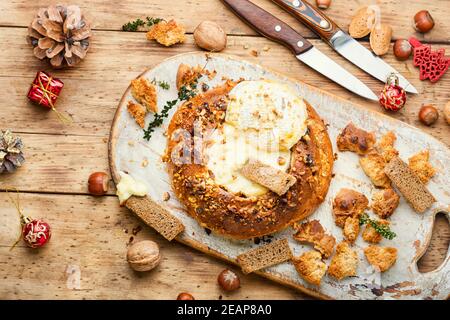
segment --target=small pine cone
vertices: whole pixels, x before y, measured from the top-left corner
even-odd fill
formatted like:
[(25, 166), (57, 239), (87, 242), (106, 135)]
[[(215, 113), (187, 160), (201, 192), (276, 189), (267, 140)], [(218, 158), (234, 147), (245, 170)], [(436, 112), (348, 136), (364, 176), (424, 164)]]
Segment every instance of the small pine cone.
[(13, 172), (16, 168), (21, 166), (25, 160), (22, 150), (23, 148), (23, 144), (21, 138), (15, 136), (8, 130), (5, 131), (1, 130), (0, 133), (0, 173), (7, 172)]
[(81, 9), (75, 5), (63, 6), (65, 5), (51, 5), (47, 8), (41, 8), (31, 23), (28, 29), (28, 41), (33, 47), (34, 56), (42, 60), (49, 60), (51, 65), (56, 68), (60, 68), (66, 66), (70, 67), (74, 66), (84, 59), (89, 48), (91, 32), (90, 24), (81, 13)]

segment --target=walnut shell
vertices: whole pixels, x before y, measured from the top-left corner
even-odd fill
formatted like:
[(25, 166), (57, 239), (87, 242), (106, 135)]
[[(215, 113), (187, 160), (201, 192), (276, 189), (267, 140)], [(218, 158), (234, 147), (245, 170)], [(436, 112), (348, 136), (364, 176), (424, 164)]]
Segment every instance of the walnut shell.
[(158, 244), (153, 241), (149, 240), (146, 240), (135, 243), (129, 247), (127, 254), (127, 260), (131, 268), (138, 272), (147, 271), (151, 270), (157, 266), (160, 262), (161, 258), (160, 252)]
[(217, 23), (210, 21), (203, 21), (198, 25), (194, 31), (194, 39), (196, 43), (199, 47), (209, 51), (219, 52), (226, 48), (227, 40), (227, 36), (225, 32)]

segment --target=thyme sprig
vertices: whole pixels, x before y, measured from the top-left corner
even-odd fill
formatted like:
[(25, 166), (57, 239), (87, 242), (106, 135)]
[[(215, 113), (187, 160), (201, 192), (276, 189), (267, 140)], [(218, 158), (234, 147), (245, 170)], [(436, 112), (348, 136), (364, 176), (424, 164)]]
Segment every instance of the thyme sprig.
[(360, 216), (360, 219), (359, 224), (361, 225), (368, 224), (373, 227), (376, 231), (378, 233), (383, 237), (389, 240), (391, 240), (395, 238), (396, 237), (396, 233), (390, 230), (389, 226), (380, 224), (376, 221), (372, 219), (365, 213), (364, 214)]
[(151, 82), (152, 84), (157, 85), (163, 89), (164, 90), (169, 90), (170, 88), (170, 86), (168, 82), (164, 81), (159, 81), (154, 78)]
[(143, 20), (139, 18), (133, 21), (127, 23), (122, 26), (122, 30), (124, 31), (133, 32), (137, 31), (139, 27), (144, 26), (150, 27), (164, 20), (165, 19), (160, 18), (146, 17), (146, 21), (143, 21)]

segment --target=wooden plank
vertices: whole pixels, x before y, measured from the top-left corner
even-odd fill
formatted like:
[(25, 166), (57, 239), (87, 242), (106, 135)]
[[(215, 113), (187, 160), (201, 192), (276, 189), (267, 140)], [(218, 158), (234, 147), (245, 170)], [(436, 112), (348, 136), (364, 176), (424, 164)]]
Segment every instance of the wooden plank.
[[(0, 262), (0, 299), (169, 299), (173, 300), (181, 292), (189, 292), (199, 299), (217, 299), (221, 296), (225, 299), (303, 299), (308, 297), (295, 291), (254, 275), (245, 276), (236, 268), (175, 242), (170, 243), (146, 226), (127, 210), (119, 207), (117, 201), (111, 197), (95, 198), (83, 196), (21, 194), (21, 202), (24, 213), (43, 218), (52, 225), (52, 238), (46, 247), (36, 250), (26, 248), (22, 243), (11, 251), (9, 250), (17, 235), (19, 226), (17, 213), (5, 193), (0, 193), (0, 215), (2, 223), (0, 227), (0, 254), (2, 258)], [(154, 240), (161, 246), (162, 262), (156, 269), (146, 273), (136, 273), (129, 268), (125, 258), (128, 244), (132, 236), (135, 241), (146, 239)], [(231, 268), (239, 274), (241, 279), (241, 289), (233, 293), (224, 293), (217, 285), (217, 275), (225, 268)], [(80, 287), (76, 289), (69, 289), (67, 269), (72, 267), (79, 268), (81, 275)], [(132, 235), (135, 228), (143, 228), (137, 235)]]
[[(222, 295), (224, 299), (303, 299), (307, 296), (253, 275), (245, 276), (236, 268), (200, 253), (176, 242), (169, 243), (146, 226), (127, 210), (119, 207), (116, 200), (111, 197), (96, 198), (84, 196), (21, 194), (21, 204), (25, 214), (48, 221), (52, 227), (52, 238), (47, 246), (39, 250), (27, 249), (22, 243), (10, 252), (10, 246), (15, 241), (19, 227), (17, 213), (6, 194), (2, 192), (0, 196), (0, 235), (0, 255), (4, 258), (0, 259), (0, 299), (130, 299), (175, 299), (178, 293), (184, 291), (191, 292), (197, 299), (217, 299)], [(161, 247), (163, 258), (160, 267), (148, 273), (136, 273), (129, 268), (125, 259), (127, 246), (132, 236), (134, 241), (149, 239), (156, 241)], [(421, 272), (433, 271), (440, 264), (445, 256), (450, 236), (448, 224), (442, 215), (438, 220), (436, 232), (442, 236), (432, 243), (429, 252), (419, 265)], [(219, 272), (226, 267), (234, 269), (240, 275), (242, 287), (239, 291), (229, 294), (223, 292), (217, 287), (216, 278)], [(68, 289), (66, 269), (71, 266), (79, 267), (81, 274), (80, 289)], [(137, 235), (133, 235), (133, 229), (143, 228)]]
[[(168, 19), (174, 18), (185, 25), (188, 32), (193, 32), (194, 28), (203, 20), (213, 20), (219, 22), (228, 34), (243, 35), (255, 35), (255, 32), (248, 27), (228, 10), (222, 2), (217, 0), (172, 1), (169, 6), (167, 0), (142, 1), (138, 0), (114, 0), (110, 1), (96, 0), (81, 0), (76, 3), (87, 13), (95, 29), (110, 30), (119, 30), (123, 24), (139, 17), (144, 18), (145, 16), (162, 17)], [(450, 14), (450, 6), (448, 0), (436, 0), (432, 1), (424, 0), (409, 1), (406, 6), (404, 1), (379, 0), (376, 4), (380, 7), (382, 21), (393, 26), (394, 38), (406, 38), (413, 35), (432, 42), (449, 42), (450, 25), (446, 23)], [(47, 6), (51, 3), (58, 4), (60, 0), (39, 0), (31, 2), (27, 0), (12, 0), (3, 2), (0, 12), (0, 26), (28, 26), (38, 9)], [(362, 6), (375, 4), (370, 0), (354, 0), (350, 1), (334, 1), (326, 13), (340, 25), (342, 29), (347, 30), (352, 16)], [(253, 2), (268, 10), (298, 30), (307, 37), (316, 37), (312, 32), (268, 0), (253, 0)], [(415, 13), (424, 9), (430, 10), (436, 22), (436, 26), (431, 32), (424, 35), (416, 33), (412, 27), (412, 23)], [(187, 12), (195, 12), (195, 14), (187, 14)], [(314, 4), (314, 0), (309, 1)]]
[[(0, 96), (0, 104), (9, 111), (0, 113), (0, 127), (8, 126), (18, 132), (107, 136), (118, 102), (130, 81), (144, 70), (176, 54), (198, 50), (190, 35), (186, 44), (169, 48), (163, 48), (157, 44), (147, 41), (143, 34), (99, 31), (95, 32), (92, 49), (84, 62), (76, 68), (68, 70), (51, 70), (48, 65), (33, 57), (31, 48), (23, 41), (26, 34), (25, 29), (15, 28), (2, 28), (0, 35), (0, 42), (9, 44), (0, 53), (0, 87), (9, 88), (8, 93)], [(302, 64), (284, 47), (259, 37), (234, 37), (229, 37), (229, 44), (225, 53), (239, 56), (247, 60), (255, 62), (316, 86), (376, 111), (384, 112), (376, 102), (369, 102), (349, 92)], [(434, 103), (441, 111), (450, 97), (450, 75), (446, 74), (438, 83), (421, 82), (418, 78), (418, 69), (412, 66), (412, 62), (399, 62), (392, 55), (388, 55), (385, 60), (414, 83), (420, 95), (409, 95), (406, 107), (398, 113), (389, 113), (389, 115), (418, 127), (450, 146), (449, 127), (442, 117), (434, 126), (427, 127), (419, 123), (417, 117), (418, 111), (423, 103)], [(53, 113), (29, 103), (26, 98), (26, 92), (38, 69), (50, 70), (54, 76), (61, 78), (66, 83), (57, 105), (58, 109), (71, 115), (74, 123), (66, 125), (61, 124)], [(380, 92), (383, 84), (352, 65), (318, 40), (312, 41), (322, 51), (337, 61), (367, 84), (376, 92)], [(260, 52), (257, 58), (251, 54), (253, 50)], [(449, 50), (450, 46), (443, 46)]]

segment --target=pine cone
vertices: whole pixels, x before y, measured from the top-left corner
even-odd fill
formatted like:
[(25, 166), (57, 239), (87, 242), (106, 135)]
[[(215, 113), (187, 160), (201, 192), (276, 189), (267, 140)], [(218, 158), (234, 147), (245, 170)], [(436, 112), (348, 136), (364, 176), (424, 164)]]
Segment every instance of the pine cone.
[(16, 168), (21, 166), (24, 163), (25, 159), (22, 152), (23, 144), (21, 138), (15, 136), (8, 130), (5, 131), (1, 130), (0, 133), (0, 173), (7, 172), (13, 172)]
[(81, 61), (85, 57), (90, 45), (89, 38), (91, 35), (90, 23), (86, 20), (79, 7), (75, 5), (63, 6), (65, 5), (51, 5), (47, 8), (41, 8), (33, 20), (28, 29), (28, 40), (34, 48), (34, 55), (41, 60), (45, 59), (49, 59), (52, 66), (56, 68), (60, 68), (66, 65), (70, 67), (74, 66)]

